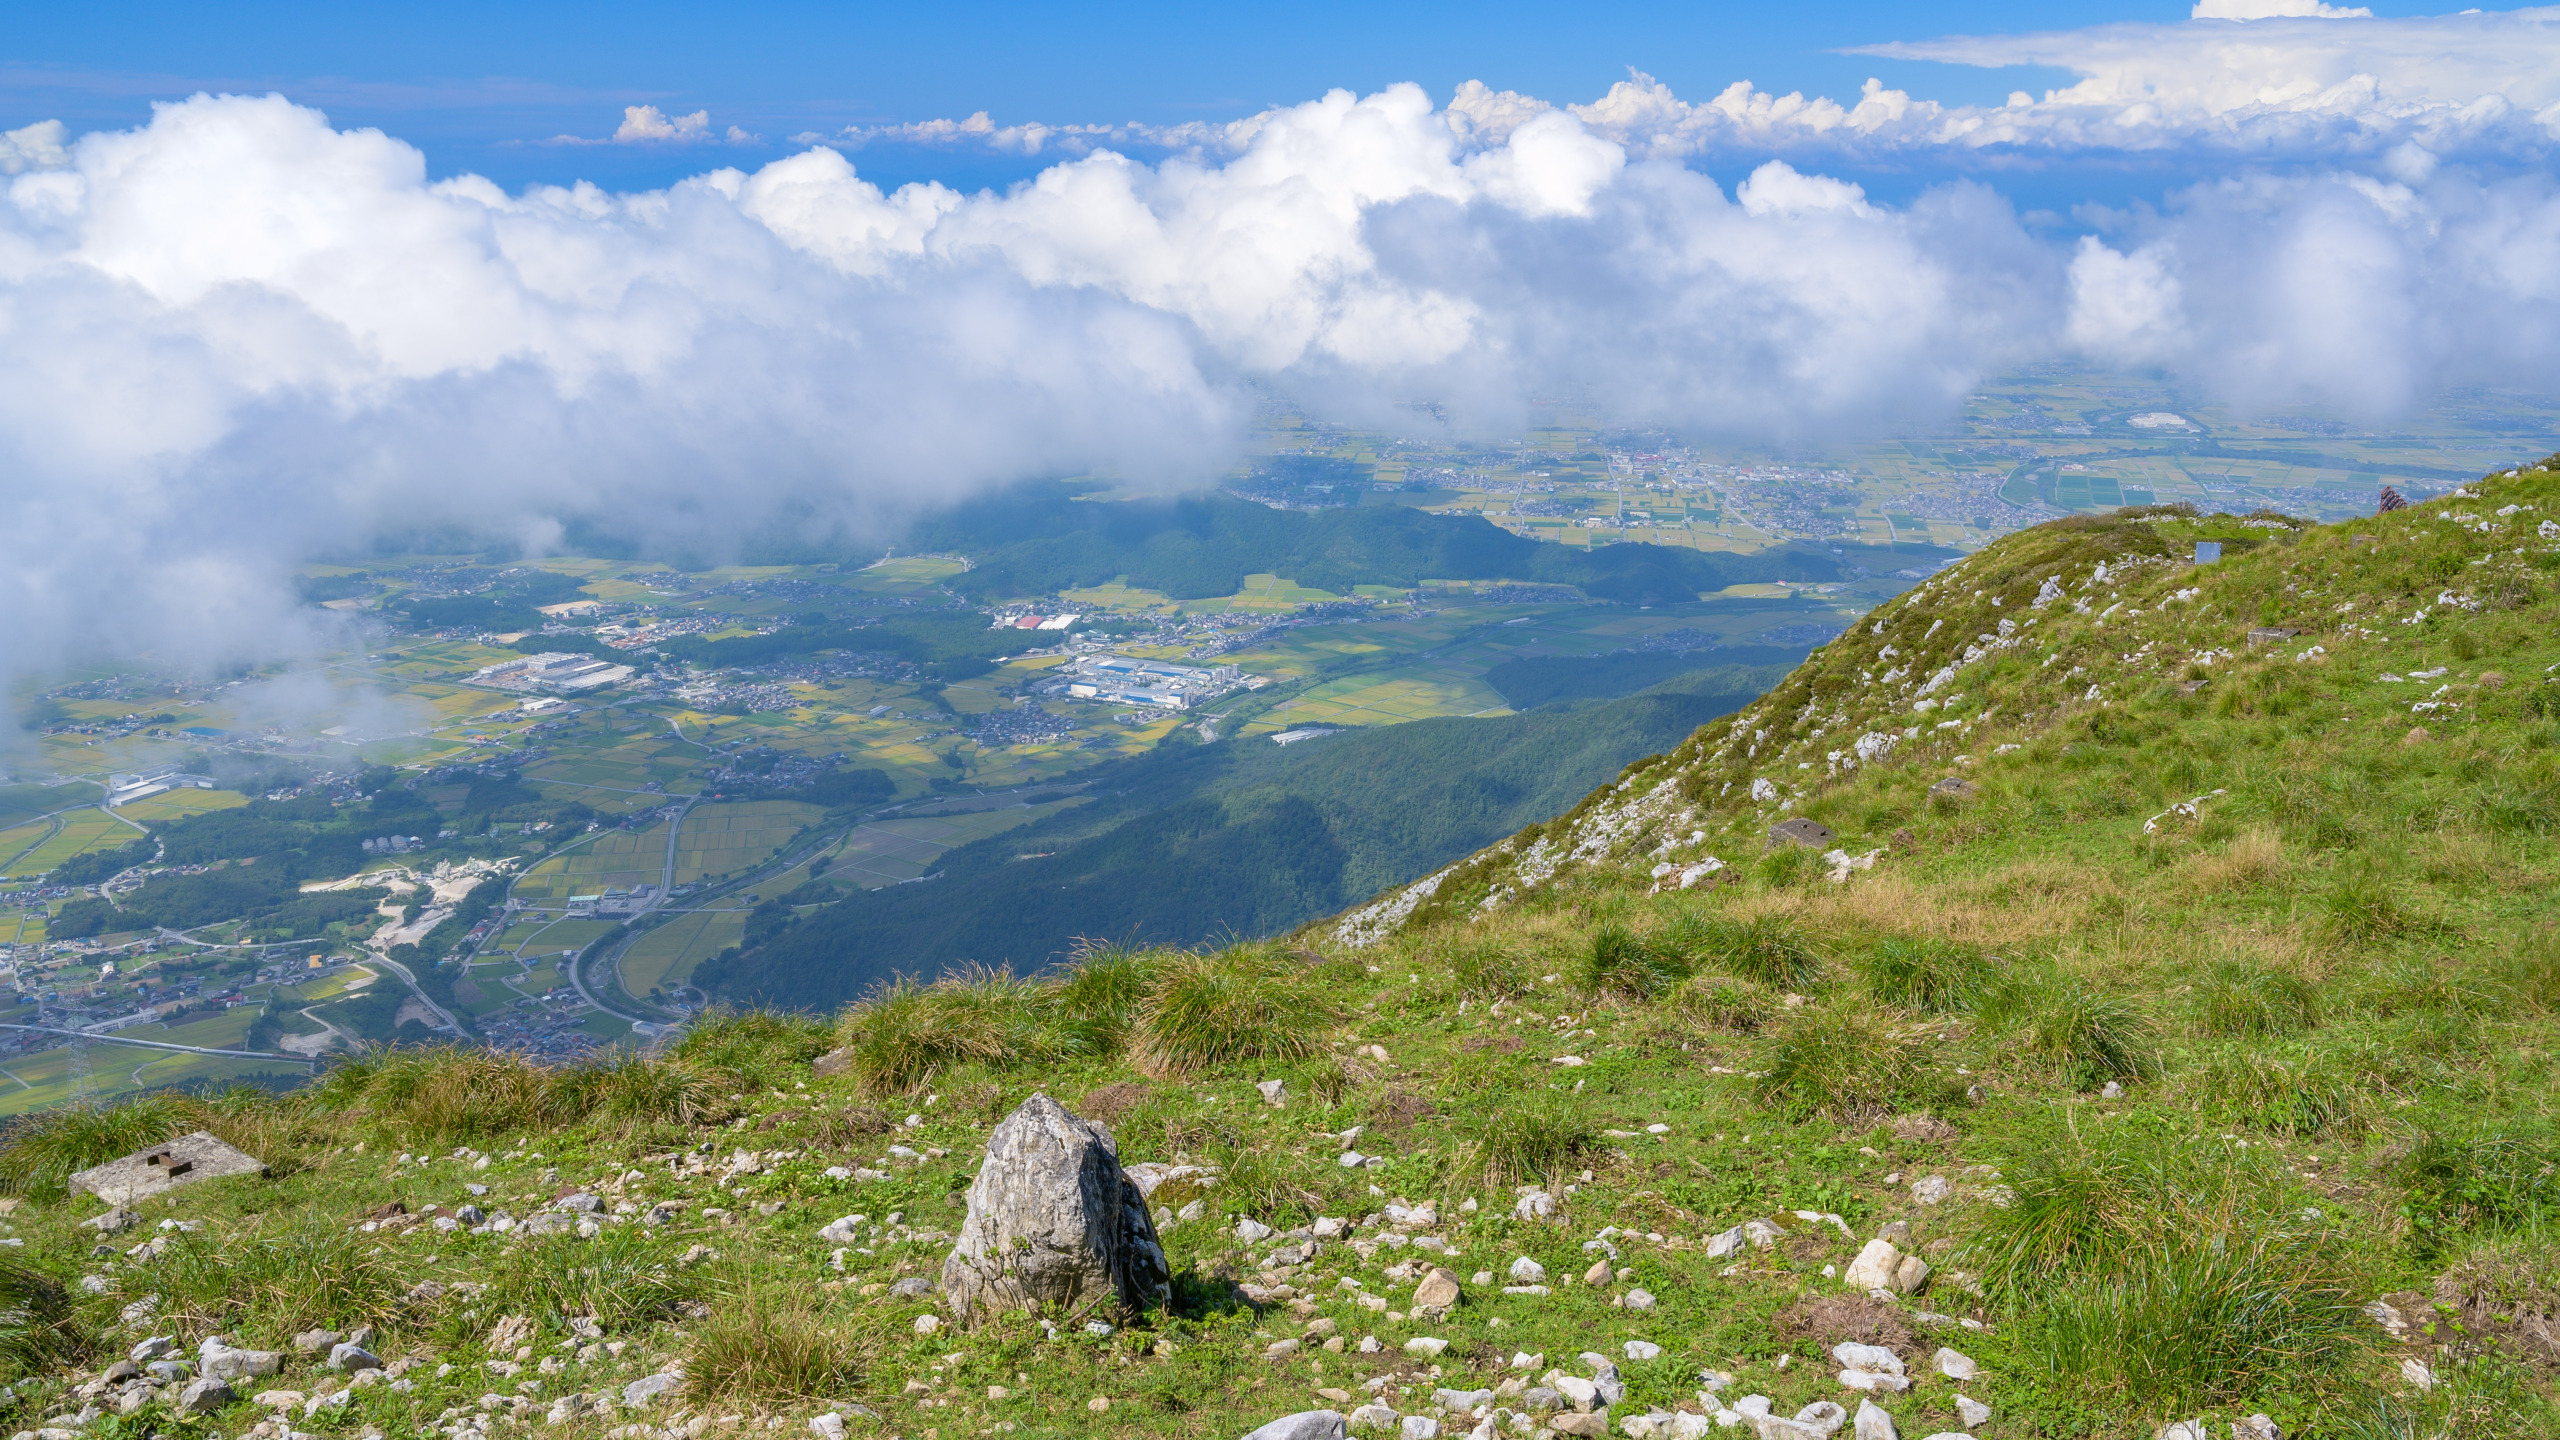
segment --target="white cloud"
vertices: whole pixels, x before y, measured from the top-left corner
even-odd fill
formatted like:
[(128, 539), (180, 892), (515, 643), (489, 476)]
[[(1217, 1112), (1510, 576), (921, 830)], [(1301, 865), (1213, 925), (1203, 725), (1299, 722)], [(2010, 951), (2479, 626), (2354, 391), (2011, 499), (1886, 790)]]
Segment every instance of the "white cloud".
[(833, 148), (626, 195), (583, 185), (510, 194), (475, 176), (431, 183), (419, 152), (376, 131), (342, 131), (280, 98), (203, 97), (162, 107), (147, 127), (62, 141), (0, 188), (0, 530), (16, 542), (0, 583), (0, 646), (111, 647), (223, 661), (292, 644), (289, 567), (390, 534), (454, 527), (537, 552), (579, 522), (700, 551), (771, 533), (884, 538), (916, 510), (1031, 475), (1103, 471), (1155, 486), (1199, 483), (1235, 459), (1254, 383), (1347, 418), (1410, 415), (1395, 402), (1436, 401), (1464, 427), (1511, 427), (1531, 395), (1598, 394), (1627, 421), (1800, 443), (1935, 419), (1991, 370), (2071, 354), (2164, 366), (2243, 406), (2317, 401), (2382, 414), (2451, 383), (2553, 373), (2560, 360), (2560, 197), (2548, 175), (2488, 178), (2453, 164), (2262, 174), (2195, 187), (2097, 238), (2037, 239), (1987, 186), (1954, 182), (1895, 206), (1803, 160), (1765, 159), (1731, 193), (1633, 132), (1799, 124), (1884, 134), (1918, 109), (1877, 89), (1845, 109), (1736, 93), (1691, 110), (1633, 81), (1601, 106), (1556, 108), (1473, 89), (1454, 113), (1407, 85), (1258, 114), (1154, 165), (1106, 150), (1059, 162), (1006, 193), (873, 185)]
[(30, 169), (59, 166), (65, 163), (66, 153), (63, 147), (68, 129), (59, 120), (48, 120), (0, 133), (0, 175), (16, 175)]
[(2271, 18), (2370, 18), (2373, 12), (2367, 7), (2336, 7), (2319, 0), (2196, 0), (2190, 18), (2241, 21)]
[(657, 146), (685, 146), (709, 144), (753, 145), (760, 138), (738, 126), (730, 126), (723, 130), (714, 130), (707, 110), (671, 116), (652, 104), (626, 106), (622, 121), (611, 136), (599, 138), (560, 134), (543, 143), (565, 146), (622, 145)]

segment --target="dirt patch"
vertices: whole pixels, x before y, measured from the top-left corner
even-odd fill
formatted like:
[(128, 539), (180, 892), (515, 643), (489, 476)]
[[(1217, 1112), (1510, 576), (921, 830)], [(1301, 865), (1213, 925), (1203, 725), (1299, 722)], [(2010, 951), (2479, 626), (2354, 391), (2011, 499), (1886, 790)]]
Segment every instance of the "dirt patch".
[(1427, 1098), (1408, 1091), (1390, 1089), (1372, 1103), (1369, 1112), (1370, 1121), (1380, 1130), (1401, 1131), (1437, 1113), (1436, 1105)]
[(786, 1109), (761, 1116), (754, 1127), (759, 1132), (773, 1130), (796, 1122), (804, 1118), (804, 1111), (793, 1109)]
[(1896, 1306), (1865, 1296), (1838, 1295), (1799, 1300), (1779, 1311), (1772, 1321), (1773, 1333), (1787, 1343), (1810, 1340), (1826, 1353), (1833, 1347), (1844, 1342), (1879, 1345), (1906, 1356), (1915, 1349), (1917, 1336)]
[(2491, 1245), (2438, 1277), (2432, 1285), (2432, 1306), (2415, 1294), (2384, 1297), (2406, 1316), (2416, 1338), (2455, 1343), (2453, 1348), (2490, 1350), (2547, 1374), (2560, 1368), (2560, 1282), (2552, 1278), (2550, 1249), (2524, 1242)]
[(1149, 1097), (1152, 1088), (1140, 1082), (1127, 1081), (1105, 1085), (1087, 1093), (1077, 1104), (1076, 1112), (1085, 1117), (1107, 1123), (1115, 1122), (1135, 1109)]
[(1461, 1048), (1468, 1051), (1506, 1054), (1517, 1053), (1525, 1048), (1525, 1042), (1516, 1035), (1497, 1032), (1489, 1032), (1463, 1040)]
[(1961, 1133), (1949, 1123), (1927, 1114), (1914, 1114), (1896, 1118), (1892, 1127), (1896, 1139), (1909, 1143), (1933, 1143), (1956, 1139)]
[(827, 1112), (819, 1123), (817, 1139), (821, 1145), (834, 1148), (851, 1146), (858, 1141), (885, 1133), (894, 1128), (891, 1117), (879, 1110), (865, 1106), (850, 1106), (845, 1109)]

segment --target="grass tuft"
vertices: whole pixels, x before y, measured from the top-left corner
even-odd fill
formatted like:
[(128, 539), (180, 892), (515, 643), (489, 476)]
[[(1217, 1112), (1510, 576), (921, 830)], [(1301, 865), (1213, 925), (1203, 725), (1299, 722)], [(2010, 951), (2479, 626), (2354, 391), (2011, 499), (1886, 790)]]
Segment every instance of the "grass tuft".
[(1859, 963), (1860, 974), (1870, 993), (1886, 1003), (1927, 1013), (1952, 1014), (1969, 1010), (1984, 986), (1991, 970), (1978, 948), (1933, 938), (1891, 938), (1876, 944)]
[(903, 977), (883, 985), (846, 1013), (838, 1026), (838, 1041), (850, 1052), (848, 1070), (863, 1091), (881, 1095), (912, 1093), (954, 1067), (974, 1063), (1000, 1068), (1055, 1060), (1064, 1048), (1042, 1021), (1041, 987), (996, 970), (974, 969), (924, 986)]
[(693, 1327), (685, 1358), (686, 1393), (697, 1400), (753, 1404), (779, 1404), (851, 1392), (863, 1378), (866, 1346), (844, 1324), (823, 1312), (802, 1292), (769, 1285), (739, 1285), (721, 1297), (711, 1316)]
[(1332, 1003), (1304, 969), (1285, 954), (1268, 947), (1239, 945), (1209, 954), (1173, 954), (1164, 960), (1139, 1009), (1131, 1058), (1141, 1071), (1158, 1079), (1250, 1059), (1290, 1062), (1312, 1053), (1332, 1014)]
[(1594, 996), (1614, 995), (1637, 1000), (1648, 999), (1673, 987), (1688, 976), (1689, 966), (1677, 947), (1657, 943), (1617, 923), (1598, 926), (1576, 961), (1577, 978), (1583, 990)]
[(1919, 1029), (1901, 1025), (1888, 1013), (1847, 1005), (1827, 1005), (1804, 1010), (1780, 1031), (1757, 1087), (1764, 1101), (1801, 1115), (1819, 1115), (1848, 1124), (1870, 1121), (1913, 1103), (1927, 1103), (1935, 1078), (1927, 1064), (1928, 1042)]
[(1781, 916), (1765, 914), (1746, 919), (1702, 919), (1685, 928), (1675, 927), (1673, 937), (1689, 947), (1688, 953), (1700, 967), (1712, 969), (1784, 991), (1810, 991), (1821, 982), (1822, 963), (1806, 933)]
[(2049, 971), (2014, 973), (1989, 992), (1979, 1009), (1982, 1019), (2001, 1036), (2014, 1054), (2059, 1074), (2081, 1089), (2092, 1088), (2109, 1080), (2132, 1081), (2158, 1073), (2154, 1025), (2132, 1001), (2070, 974)]
[(1578, 1167), (1579, 1160), (1599, 1143), (1598, 1127), (1576, 1101), (1555, 1092), (1537, 1090), (1487, 1104), (1468, 1127), (1469, 1161), (1488, 1187), (1503, 1188), (1529, 1183), (1556, 1185)]

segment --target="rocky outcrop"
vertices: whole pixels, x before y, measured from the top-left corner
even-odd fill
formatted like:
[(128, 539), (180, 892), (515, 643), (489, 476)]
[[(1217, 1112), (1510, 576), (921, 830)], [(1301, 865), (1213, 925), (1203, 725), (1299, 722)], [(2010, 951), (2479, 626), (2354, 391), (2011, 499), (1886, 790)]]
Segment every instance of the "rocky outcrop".
[(942, 1271), (942, 1288), (954, 1318), (965, 1320), (989, 1312), (1056, 1307), (1074, 1314), (1115, 1304), (1132, 1312), (1170, 1299), (1170, 1271), (1139, 1188), (1122, 1170), (1111, 1134), (1044, 1094), (1035, 1094), (993, 1130), (979, 1173), (967, 1192), (966, 1220)]

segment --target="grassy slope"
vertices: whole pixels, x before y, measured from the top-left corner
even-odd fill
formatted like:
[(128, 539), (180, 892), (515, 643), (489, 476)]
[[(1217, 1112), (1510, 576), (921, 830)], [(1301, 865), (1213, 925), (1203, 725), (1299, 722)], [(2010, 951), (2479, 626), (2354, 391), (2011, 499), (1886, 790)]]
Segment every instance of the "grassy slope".
[[(538, 1117), (527, 1086), (456, 1062), (215, 1117), (279, 1163), (279, 1179), (218, 1181), (145, 1210), (208, 1221), (204, 1254), (155, 1271), (127, 1261), (120, 1293), (79, 1303), (94, 1327), (140, 1290), (243, 1339), (382, 1310), (388, 1349), (457, 1365), (307, 1428), (412, 1433), (502, 1382), (477, 1367), (492, 1314), (522, 1306), (549, 1353), (572, 1292), (635, 1348), (538, 1383), (543, 1401), (689, 1354), (701, 1387), (679, 1414), (792, 1418), (859, 1399), (889, 1418), (853, 1434), (1225, 1436), (1375, 1378), (1398, 1411), (1427, 1414), (1433, 1387), (1498, 1384), (1508, 1355), (1660, 1344), (1660, 1359), (1622, 1363), (1631, 1411), (1696, 1404), (1702, 1366), (1778, 1403), (1846, 1400), (1820, 1350), (1839, 1338), (1883, 1339), (1924, 1378), (1884, 1403), (1906, 1436), (1956, 1429), (1957, 1389), (1993, 1407), (1976, 1436), (2150, 1435), (2169, 1417), (2273, 1414), (2291, 1435), (2550, 1436), (2559, 1198), (2552, 1133), (2554, 720), (2543, 668), (2560, 662), (2543, 513), (2560, 513), (2560, 477), (2546, 472), (2394, 517), (2268, 539), (2210, 571), (2148, 563), (2084, 592), (2094, 562), (2186, 552), (2190, 522), (2076, 523), (2015, 536), (1885, 610), (1758, 705), (1470, 866), (1369, 947), (1314, 934), (1323, 956), (1105, 957), (1044, 986), (949, 984), (844, 1016), (859, 1064), (818, 1080), (796, 1063), (827, 1040), (782, 1026), (708, 1026), (657, 1066), (561, 1083), (586, 1098)], [(1101, 1337), (1014, 1321), (921, 1338), (887, 1281), (935, 1271), (944, 1245), (887, 1231), (837, 1284), (816, 1227), (848, 1211), (941, 1229), (991, 1122), (1037, 1087), (1111, 1118), (1125, 1158), (1215, 1164), (1226, 1178), (1165, 1240), (1182, 1278), (1179, 1310)], [(349, 1238), (333, 1264), (379, 1269), (365, 1285), (286, 1285), (256, 1237), (333, 1236), (382, 1199), (458, 1203), (474, 1181), (514, 1208), (615, 1175), (619, 1197), (692, 1201), (678, 1221), (610, 1248), (465, 1237)], [(1437, 1199), (1461, 1279), (1533, 1256), (1557, 1292), (1539, 1299), (1472, 1284), (1453, 1316), (1418, 1320), (1387, 1266), (1413, 1249), (1330, 1247), (1299, 1271), (1263, 1273), (1218, 1217), (1376, 1216), (1393, 1199)], [(1923, 681), (2009, 618), (2026, 638), (1958, 670), (1959, 722), (1834, 776), (1827, 753), (1915, 719), (1893, 667)], [(1798, 1210), (1838, 1214), (1860, 1241), (1898, 1220), (1938, 1271), (1908, 1302), (1867, 1304), (1833, 1278), (1856, 1244)], [(1758, 838), (1779, 807), (1746, 799), (1757, 777), (1879, 861), (1837, 885)], [(9, 1217), (32, 1263), (63, 1276), (88, 1269), (80, 1207), (44, 1202)], [(1653, 849), (1676, 822), (1742, 878), (1653, 894)], [(500, 1285), (477, 1309), (383, 1310), (378, 1297), (423, 1276)], [(1198, 969), (1263, 1018), (1204, 1058)], [(722, 1186), (665, 1158), (694, 1146), (797, 1151)], [(1709, 1262), (1705, 1237), (1760, 1216), (1789, 1232), (1775, 1247)], [(1557, 1221), (1519, 1221), (1492, 1162), (1562, 1193)], [(883, 1157), (892, 1138), (922, 1153), (880, 1181), (828, 1181), (821, 1169)], [(2429, 1333), (2395, 1342), (2358, 1312), (2386, 1294)], [(388, 1154), (469, 1142), (500, 1159), (395, 1166)], [(1349, 1344), (1265, 1357), (1315, 1313)], [(1346, 1171), (1331, 1134), (1358, 1124), (1380, 1167)], [(1982, 1364), (1962, 1388), (1926, 1365), (1941, 1342)], [(710, 1309), (680, 1322), (650, 1298), (661, 1279)], [(2313, 632), (2251, 652), (2244, 630), (2272, 620)], [(26, 1174), (48, 1151), (29, 1138), (0, 1152), (0, 1172)], [(1924, 798), (1952, 767), (1982, 787), (1963, 799)], [(1620, 1270), (1581, 1282), (1607, 1226)], [(1253, 1081), (1289, 1077), (1288, 1105), (1263, 1106)], [(1401, 1353), (1418, 1334), (1451, 1342), (1435, 1362)], [(2402, 1379), (2404, 1358), (2437, 1367), (2431, 1394)], [(26, 1422), (54, 1409), (49, 1380), (28, 1389)], [(1613, 1305), (1638, 1286), (1660, 1298), (1650, 1314)], [(2053, 572), (2070, 598), (2029, 608)]]

